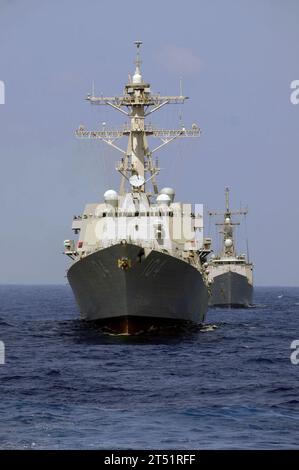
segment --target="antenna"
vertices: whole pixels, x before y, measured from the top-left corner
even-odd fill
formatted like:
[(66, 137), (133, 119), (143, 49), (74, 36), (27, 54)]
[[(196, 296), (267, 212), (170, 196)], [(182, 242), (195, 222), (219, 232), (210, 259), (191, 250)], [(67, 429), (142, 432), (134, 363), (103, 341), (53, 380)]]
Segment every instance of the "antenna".
[(140, 68), (141, 63), (142, 63), (140, 58), (140, 54), (139, 50), (141, 45), (142, 45), (142, 41), (134, 41), (135, 46), (136, 44), (137, 50), (136, 57), (135, 61), (136, 67)]
[[(166, 105), (175, 104), (182, 105), (188, 97), (182, 95), (182, 80), (180, 84), (180, 96), (165, 96), (151, 92), (150, 84), (143, 80), (140, 70), (141, 59), (140, 54), (141, 41), (134, 41), (136, 48), (136, 56), (135, 60), (136, 68), (134, 74), (129, 77), (129, 83), (125, 85), (124, 93), (120, 96), (103, 96), (102, 92), (99, 96), (94, 96), (94, 81), (92, 85), (92, 95), (87, 95), (86, 99), (93, 105), (103, 105), (113, 108), (131, 120), (119, 129), (109, 129), (102, 123), (102, 129), (88, 130), (81, 126), (76, 132), (77, 138), (90, 139), (99, 139), (121, 153), (123, 158), (115, 165), (122, 178), (120, 194), (124, 194), (126, 181), (128, 181), (130, 176), (136, 175), (140, 180), (133, 179), (133, 183), (139, 183), (140, 191), (144, 192), (147, 181), (152, 181), (154, 192), (158, 193), (155, 176), (159, 173), (160, 169), (152, 158), (155, 153), (174, 140), (180, 138), (198, 137), (200, 133), (199, 127), (193, 123), (190, 130), (183, 125), (179, 128), (171, 129), (160, 129), (144, 123), (146, 118)], [(147, 141), (148, 137), (159, 139), (158, 145), (150, 148)], [(125, 149), (118, 145), (117, 141), (123, 137), (127, 137), (127, 148)], [(182, 116), (180, 120), (182, 125)]]
[(247, 217), (246, 219), (247, 211), (244, 215), (245, 225), (246, 239), (246, 243), (247, 259), (248, 263), (250, 262), (249, 247), (248, 235), (247, 226)]
[(249, 245), (248, 238), (246, 238), (246, 245), (247, 255), (247, 259), (248, 263), (250, 262), (249, 251)]
[(183, 96), (183, 91), (182, 82), (182, 78), (180, 78), (180, 96)]
[[(180, 127), (182, 128), (184, 127), (183, 118), (183, 113), (182, 106), (180, 106), (179, 111), (179, 119)], [(182, 79), (181, 77), (179, 81), (180, 89), (180, 97), (183, 97), (183, 92)]]
[(141, 63), (140, 54), (139, 50), (142, 43), (141, 41), (134, 41), (135, 46), (136, 44), (137, 50), (135, 62), (136, 66), (134, 74), (132, 78), (132, 84), (135, 85), (139, 85), (144, 82), (143, 81), (141, 73)]
[(225, 188), (226, 202), (226, 211), (227, 213), (231, 212), (229, 210), (229, 191), (230, 191), (229, 187), (227, 187)]

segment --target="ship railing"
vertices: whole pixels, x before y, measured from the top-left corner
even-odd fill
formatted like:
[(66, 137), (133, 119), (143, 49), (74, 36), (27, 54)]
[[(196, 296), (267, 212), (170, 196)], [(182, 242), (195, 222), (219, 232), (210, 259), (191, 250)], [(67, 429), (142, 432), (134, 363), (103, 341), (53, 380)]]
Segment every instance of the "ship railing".
[(138, 97), (128, 94), (122, 96), (106, 97), (99, 97), (88, 95), (86, 99), (92, 104), (97, 105), (115, 105), (119, 107), (122, 106), (132, 106), (135, 104), (143, 104), (147, 106), (158, 106), (163, 103), (168, 104), (183, 104), (188, 97), (186, 96), (162, 96), (159, 94), (154, 95), (152, 94), (143, 94), (142, 96)]
[(138, 132), (143, 132), (154, 137), (169, 139), (177, 137), (197, 137), (200, 133), (200, 128), (195, 124), (193, 124), (190, 130), (183, 127), (179, 129), (158, 129), (150, 125), (142, 126), (137, 129), (132, 129), (126, 125), (121, 129), (86, 130), (84, 126), (80, 126), (75, 132), (75, 136), (79, 138), (92, 139), (104, 139), (109, 140), (121, 138), (123, 136), (130, 133), (133, 130)]

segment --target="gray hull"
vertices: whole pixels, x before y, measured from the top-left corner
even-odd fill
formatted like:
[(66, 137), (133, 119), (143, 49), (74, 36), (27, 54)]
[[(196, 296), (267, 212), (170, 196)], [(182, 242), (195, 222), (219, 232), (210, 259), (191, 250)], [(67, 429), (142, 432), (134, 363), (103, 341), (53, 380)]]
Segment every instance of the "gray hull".
[[(118, 244), (108, 248), (97, 251), (74, 263), (68, 271), (67, 276), (80, 309), (82, 318), (86, 320), (99, 322), (114, 331), (129, 333), (161, 325), (168, 325), (184, 322), (203, 322), (208, 306), (208, 293), (199, 271), (187, 263), (166, 254), (154, 250), (145, 258), (141, 247), (131, 244)], [(124, 258), (129, 260), (130, 266), (125, 269), (119, 268), (119, 260)]]
[(214, 277), (209, 302), (209, 306), (230, 307), (234, 307), (238, 308), (243, 307), (248, 307), (252, 305), (253, 287), (248, 281), (246, 277), (234, 272), (228, 272), (221, 275)]

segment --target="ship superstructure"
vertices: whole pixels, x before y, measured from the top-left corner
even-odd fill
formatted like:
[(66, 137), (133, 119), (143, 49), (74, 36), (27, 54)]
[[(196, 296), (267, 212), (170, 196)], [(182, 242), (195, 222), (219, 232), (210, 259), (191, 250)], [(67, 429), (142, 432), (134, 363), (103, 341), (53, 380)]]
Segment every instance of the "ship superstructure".
[(222, 248), (220, 253), (211, 257), (208, 268), (209, 272), (210, 294), (209, 303), (211, 306), (228, 307), (248, 307), (252, 304), (253, 286), (253, 275), (252, 277), (253, 265), (249, 261), (245, 254), (237, 254), (234, 232), (234, 227), (241, 224), (238, 222), (234, 222), (231, 216), (240, 215), (246, 216), (248, 211), (243, 209), (236, 211), (232, 211), (230, 207), (229, 196), (229, 187), (225, 189), (226, 198), (226, 210), (223, 212), (209, 212), (209, 216), (219, 216), (223, 217), (223, 222), (216, 223), (216, 226), (220, 227), (220, 232), (222, 236)]
[[(162, 96), (151, 92), (150, 85), (144, 81), (141, 72), (140, 41), (135, 41), (137, 51), (134, 74), (125, 87), (123, 95), (116, 97), (106, 97), (89, 94), (86, 99), (93, 105), (108, 105), (123, 114), (128, 119), (121, 130), (87, 130), (81, 125), (75, 135), (81, 139), (99, 139), (120, 152), (122, 156), (116, 167), (121, 176), (119, 193), (110, 188), (104, 193), (104, 202), (87, 204), (82, 215), (75, 216), (72, 228), (78, 236), (78, 241), (65, 240), (65, 252), (72, 260), (67, 276), (81, 311), (82, 319), (99, 322), (112, 331), (120, 333), (140, 332), (159, 325), (186, 322), (203, 322), (207, 310), (208, 300), (206, 259), (210, 251), (209, 240), (203, 240), (203, 208), (201, 204), (195, 206), (175, 201), (175, 191), (170, 187), (158, 189), (156, 178), (160, 170), (157, 160), (153, 160), (153, 154), (175, 139), (200, 136), (200, 129), (194, 123), (189, 130), (184, 127), (176, 129), (158, 129), (145, 123), (147, 117), (168, 104), (183, 104), (187, 96)], [(160, 144), (150, 150), (148, 137), (160, 138)], [(122, 137), (128, 138), (127, 148), (123, 149), (117, 142)], [(147, 189), (151, 183), (152, 191)]]

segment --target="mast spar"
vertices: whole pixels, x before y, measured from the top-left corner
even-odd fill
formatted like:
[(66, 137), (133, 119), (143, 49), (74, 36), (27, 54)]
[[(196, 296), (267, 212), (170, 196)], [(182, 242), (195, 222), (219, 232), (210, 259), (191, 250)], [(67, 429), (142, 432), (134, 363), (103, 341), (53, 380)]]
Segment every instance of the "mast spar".
[[(99, 139), (122, 153), (122, 157), (115, 168), (121, 173), (120, 194), (124, 194), (126, 182), (134, 175), (134, 179), (130, 181), (134, 190), (145, 192), (145, 186), (148, 181), (152, 181), (154, 193), (159, 193), (155, 179), (160, 170), (158, 163), (153, 161), (152, 155), (175, 139), (185, 137), (196, 137), (200, 135), (200, 130), (196, 123), (192, 125), (191, 129), (187, 129), (183, 126), (177, 129), (159, 129), (145, 123), (146, 117), (168, 104), (183, 104), (188, 97), (181, 94), (177, 96), (163, 96), (151, 93), (150, 85), (143, 80), (141, 68), (140, 48), (143, 42), (135, 40), (136, 52), (134, 76), (129, 77), (129, 83), (125, 86), (123, 95), (112, 97), (95, 96), (93, 91), (85, 98), (93, 105), (104, 105), (109, 106), (125, 115), (129, 120), (122, 129), (116, 130), (103, 129), (90, 131), (81, 125), (75, 132), (76, 137), (86, 139)], [(151, 150), (148, 145), (148, 136), (160, 139), (161, 143)], [(129, 138), (126, 151), (115, 143), (124, 136)]]

